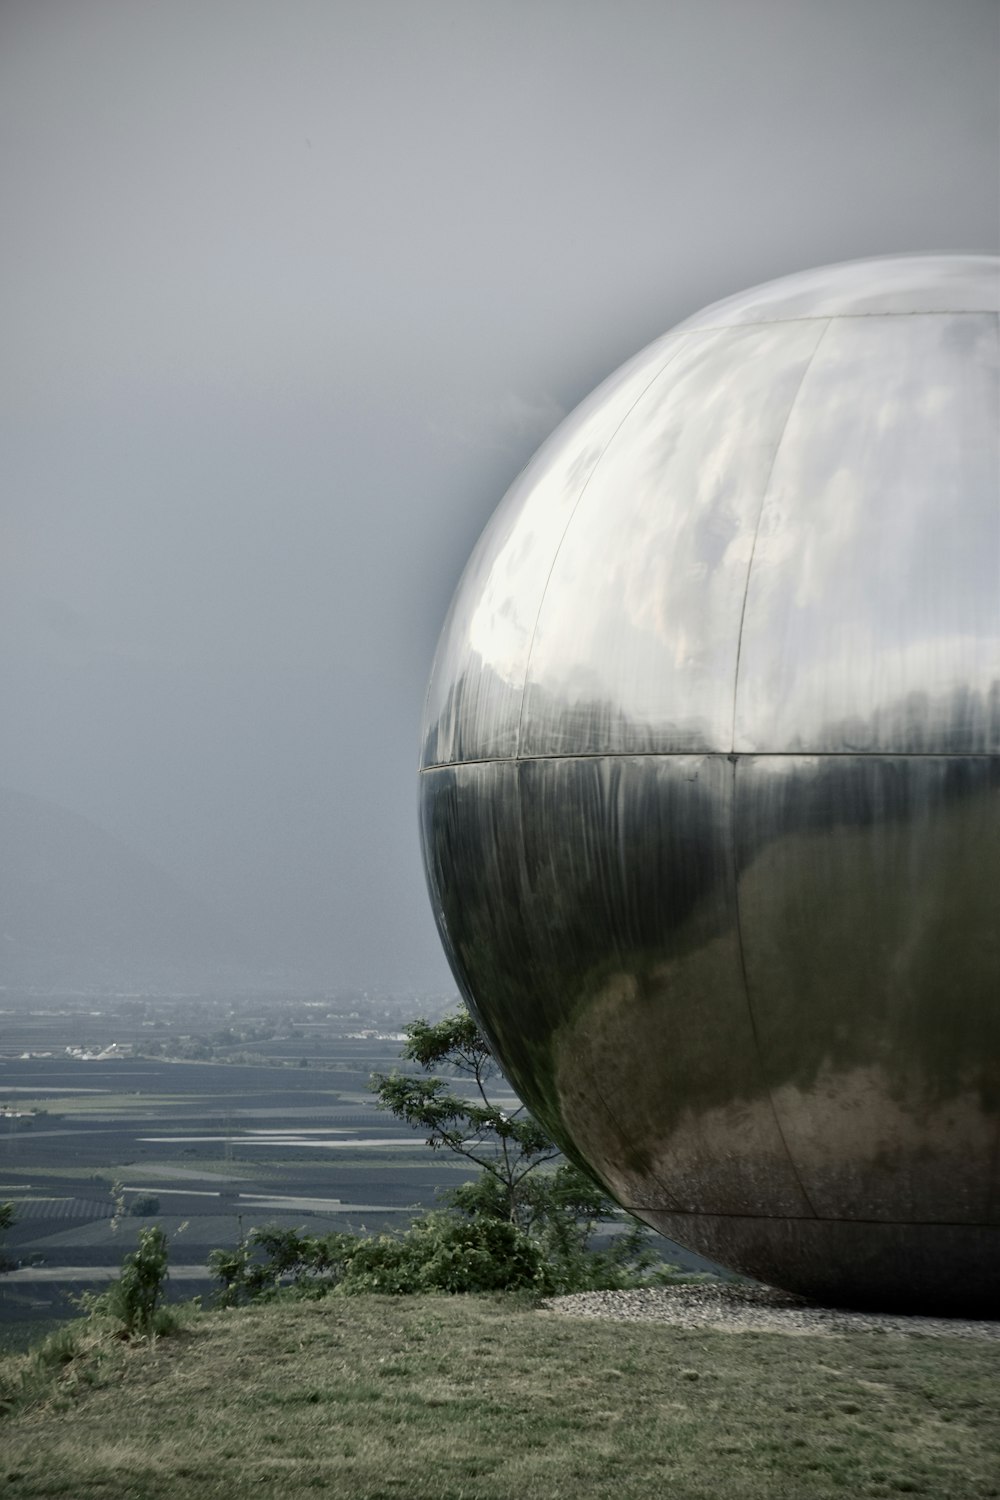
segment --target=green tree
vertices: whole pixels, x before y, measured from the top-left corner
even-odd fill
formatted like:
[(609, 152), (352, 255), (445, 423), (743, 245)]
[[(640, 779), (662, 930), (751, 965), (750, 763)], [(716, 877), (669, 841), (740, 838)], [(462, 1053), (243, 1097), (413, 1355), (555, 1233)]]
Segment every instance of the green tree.
[[(626, 1218), (607, 1193), (571, 1163), (559, 1163), (560, 1150), (522, 1105), (508, 1112), (490, 1098), (490, 1088), (502, 1074), (473, 1018), (463, 1011), (434, 1024), (419, 1019), (406, 1027), (402, 1058), (418, 1064), (426, 1076), (398, 1072), (372, 1074), (371, 1085), (379, 1106), (410, 1125), (426, 1131), (429, 1145), (465, 1158), (481, 1169), (479, 1176), (444, 1195), (454, 1211), (478, 1223), (505, 1220), (528, 1237), (541, 1252), (550, 1291), (622, 1286), (676, 1275), (676, 1267), (663, 1267), (643, 1224)], [(594, 1235), (611, 1223), (619, 1230), (599, 1252), (593, 1248)], [(459, 1089), (439, 1074), (443, 1069), (466, 1085)]]
[[(603, 1189), (573, 1165), (561, 1160), (558, 1148), (522, 1105), (506, 1109), (490, 1092), (502, 1076), (479, 1029), (467, 1013), (457, 1013), (435, 1024), (420, 1019), (407, 1026), (402, 1058), (419, 1066), (421, 1073), (372, 1074), (371, 1086), (381, 1108), (424, 1132), (432, 1148), (449, 1151), (481, 1168), (477, 1176), (444, 1195), (449, 1211), (424, 1214), (404, 1234), (361, 1237), (340, 1233), (319, 1237), (273, 1225), (252, 1229), (231, 1249), (214, 1249), (208, 1263), (221, 1284), (216, 1301), (227, 1307), (291, 1292), (300, 1295), (528, 1290), (543, 1294), (628, 1286), (675, 1279), (678, 1268), (664, 1265), (651, 1245), (646, 1227), (623, 1213)], [(605, 1244), (597, 1249), (594, 1240), (603, 1229)]]
[(522, 1225), (530, 1194), (526, 1183), (539, 1169), (559, 1156), (558, 1148), (522, 1106), (508, 1113), (490, 1098), (487, 1089), (501, 1074), (478, 1027), (468, 1014), (462, 1011), (433, 1024), (420, 1019), (405, 1027), (406, 1040), (400, 1056), (417, 1063), (428, 1073), (445, 1068), (472, 1086), (461, 1093), (440, 1076), (419, 1076), (407, 1073), (373, 1074), (370, 1085), (378, 1100), (378, 1105), (408, 1124), (426, 1131), (428, 1145), (466, 1158), (482, 1169), (495, 1185), (494, 1206), (513, 1223)]

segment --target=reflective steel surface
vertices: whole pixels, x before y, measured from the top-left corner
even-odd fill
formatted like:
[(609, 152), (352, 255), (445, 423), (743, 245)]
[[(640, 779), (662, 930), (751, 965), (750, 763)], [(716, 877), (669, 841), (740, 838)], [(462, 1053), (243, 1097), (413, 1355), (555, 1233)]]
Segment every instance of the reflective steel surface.
[(510, 491), (474, 552), (446, 623), (428, 695), (420, 785), (428, 886), (458, 984), (519, 1092), (567, 1150), (640, 1217), (703, 1254), (776, 1284), (845, 1303), (986, 1310), (1000, 1307), (1000, 462), (998, 451), (998, 261), (984, 257), (906, 257), (810, 271), (720, 302), (657, 341), (603, 385), (547, 442)]

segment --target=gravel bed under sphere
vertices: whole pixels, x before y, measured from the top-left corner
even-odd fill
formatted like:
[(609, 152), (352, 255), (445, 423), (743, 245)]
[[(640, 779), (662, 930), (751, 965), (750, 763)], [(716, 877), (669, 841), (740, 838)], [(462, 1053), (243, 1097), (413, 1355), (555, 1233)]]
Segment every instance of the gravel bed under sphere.
[(579, 1317), (666, 1323), (691, 1329), (838, 1335), (857, 1332), (875, 1332), (904, 1335), (1000, 1339), (1000, 1322), (957, 1318), (917, 1316), (826, 1308), (770, 1287), (721, 1283), (648, 1288), (626, 1291), (595, 1291), (547, 1298), (542, 1306), (555, 1312)]

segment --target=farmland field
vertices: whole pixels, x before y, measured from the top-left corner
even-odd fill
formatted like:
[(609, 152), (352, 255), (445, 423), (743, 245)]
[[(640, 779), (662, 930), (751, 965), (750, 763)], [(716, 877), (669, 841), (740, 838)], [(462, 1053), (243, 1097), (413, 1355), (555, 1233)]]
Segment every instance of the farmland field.
[[(0, 1013), (0, 1200), (13, 1202), (16, 1223), (4, 1235), (4, 1253), (16, 1269), (0, 1277), (0, 1345), (22, 1344), (46, 1323), (76, 1311), (72, 1298), (114, 1276), (144, 1225), (156, 1223), (169, 1235), (172, 1294), (179, 1298), (212, 1290), (205, 1263), (211, 1249), (235, 1244), (241, 1234), (266, 1223), (323, 1234), (334, 1230), (373, 1233), (406, 1228), (413, 1216), (434, 1205), (439, 1189), (456, 1186), (476, 1169), (446, 1153), (433, 1153), (420, 1136), (376, 1108), (368, 1087), (370, 1074), (399, 1066), (400, 1034), (376, 1035), (356, 1016), (346, 1018), (315, 1004), (269, 1002), (261, 1015), (221, 1002), (72, 1001), (46, 1006), (26, 996)], [(662, 1241), (668, 1259), (698, 1269), (708, 1264)], [(499, 1079), (496, 1102), (517, 1106)]]
[[(150, 1020), (157, 1047), (166, 1050), (186, 1019), (182, 1009), (165, 1003), (141, 1008), (78, 1002), (45, 1008), (24, 1003), (0, 1014), (0, 1200), (13, 1202), (16, 1223), (4, 1236), (4, 1253), (16, 1269), (0, 1278), (0, 1343), (20, 1343), (42, 1323), (73, 1312), (71, 1297), (113, 1275), (145, 1224), (156, 1223), (168, 1233), (175, 1296), (209, 1290), (205, 1257), (256, 1225), (274, 1223), (321, 1232), (337, 1229), (372, 1232), (406, 1225), (413, 1214), (433, 1204), (437, 1188), (458, 1183), (466, 1174), (451, 1159), (431, 1152), (420, 1137), (376, 1109), (367, 1086), (372, 1070), (389, 1071), (398, 1061), (400, 1041), (342, 1035), (344, 1024), (278, 1025), (274, 1038), (237, 1037), (241, 1060), (186, 1060), (138, 1055), (150, 1042)], [(155, 1218), (135, 1212), (152, 1198), (157, 1206)]]

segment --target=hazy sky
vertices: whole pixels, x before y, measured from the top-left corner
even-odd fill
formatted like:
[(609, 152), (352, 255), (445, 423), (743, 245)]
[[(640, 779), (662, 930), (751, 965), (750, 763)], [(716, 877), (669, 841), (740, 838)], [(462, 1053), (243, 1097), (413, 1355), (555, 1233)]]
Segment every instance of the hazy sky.
[(509, 482), (558, 419), (625, 357), (707, 301), (806, 266), (898, 250), (997, 250), (1000, 236), (1000, 10), (995, 0), (316, 0), (4, 0), (0, 10), (0, 179), (3, 183), (0, 638), (0, 783), (82, 813), (257, 930), (267, 949), (339, 982), (434, 986), (446, 982), (419, 866), (415, 812), (418, 723), (435, 641), (466, 554)]

